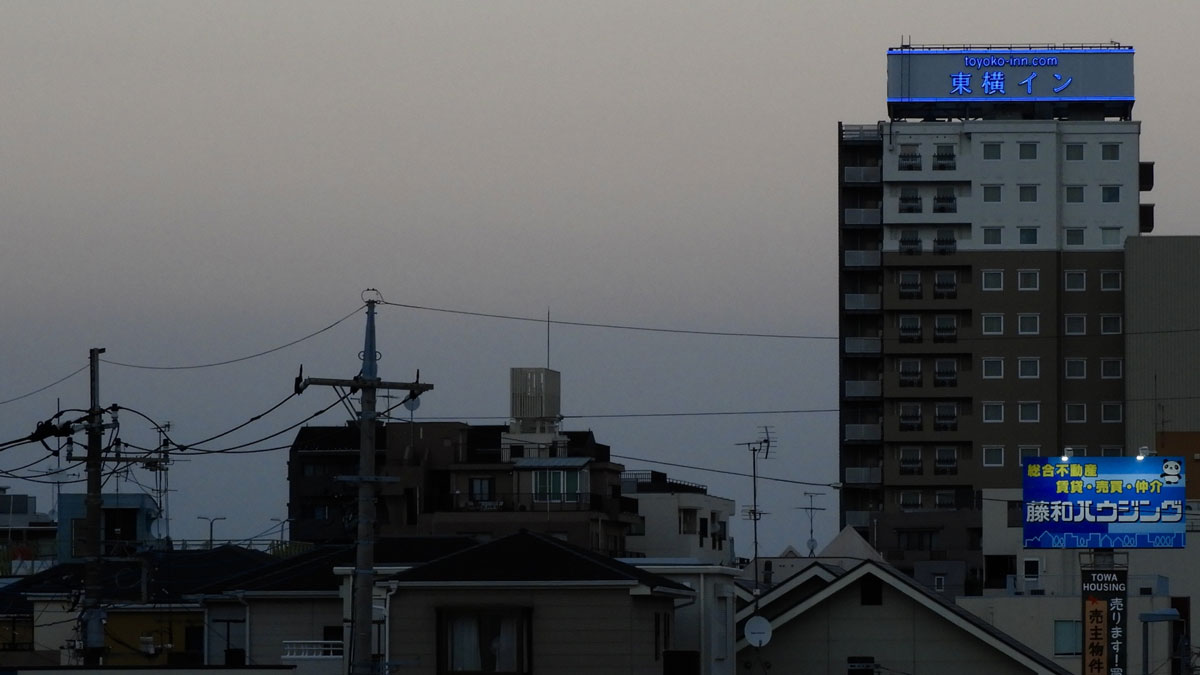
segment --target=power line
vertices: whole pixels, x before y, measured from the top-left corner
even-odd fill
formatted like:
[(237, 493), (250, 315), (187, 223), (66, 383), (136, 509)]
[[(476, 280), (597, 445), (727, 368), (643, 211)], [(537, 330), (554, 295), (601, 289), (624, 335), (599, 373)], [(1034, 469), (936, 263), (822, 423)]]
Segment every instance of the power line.
[[(750, 478), (754, 478), (753, 474), (692, 465), (655, 460), (613, 453), (609, 456), (624, 459), (700, 471), (728, 475)], [(816, 482), (759, 475), (758, 479), (798, 485), (825, 487), (833, 489), (841, 489), (841, 483), (833, 482)]]
[(85, 365), (65, 376), (57, 380), (28, 393), (5, 400), (0, 401), (0, 405), (3, 405), (24, 399), (46, 390), (69, 379), (90, 367), (86, 363)]
[(149, 370), (184, 370), (214, 367), (237, 363), (256, 358), (276, 352), (307, 340), (331, 329), (355, 315), (363, 306), (359, 305), (355, 310), (338, 320), (314, 332), (282, 345), (260, 352), (246, 356), (223, 361), (202, 364), (171, 366), (159, 366), (125, 363), (104, 359), (100, 360), (107, 364), (130, 368)]

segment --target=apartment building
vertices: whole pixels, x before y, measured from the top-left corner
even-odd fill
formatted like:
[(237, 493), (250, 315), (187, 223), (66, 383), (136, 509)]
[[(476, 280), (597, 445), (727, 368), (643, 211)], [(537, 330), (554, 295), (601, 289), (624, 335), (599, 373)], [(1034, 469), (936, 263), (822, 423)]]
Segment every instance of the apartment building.
[(985, 571), (982, 552), (981, 490), (1019, 486), (1021, 457), (1067, 454), (1090, 456), (1133, 454), (1125, 435), (1125, 242), (1153, 229), (1153, 204), (1142, 204), (1140, 194), (1153, 186), (1153, 165), (1139, 158), (1140, 123), (1133, 119), (1133, 49), (1124, 45), (1043, 47), (901, 47), (888, 51), (888, 120), (866, 125), (839, 124), (840, 417), (841, 525), (854, 527), (893, 564), (930, 586), (936, 578), (962, 579), (961, 594), (979, 594), (987, 578), (1002, 578), (1016, 570)]

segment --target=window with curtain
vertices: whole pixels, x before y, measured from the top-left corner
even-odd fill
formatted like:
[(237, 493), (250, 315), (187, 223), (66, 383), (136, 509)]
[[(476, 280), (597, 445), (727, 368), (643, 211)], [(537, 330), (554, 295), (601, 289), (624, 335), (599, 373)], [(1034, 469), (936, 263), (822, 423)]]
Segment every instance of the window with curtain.
[(487, 608), (478, 610), (458, 609), (442, 611), (439, 625), (440, 641), (443, 646), (439, 668), (439, 673), (529, 673), (529, 611), (521, 608)]

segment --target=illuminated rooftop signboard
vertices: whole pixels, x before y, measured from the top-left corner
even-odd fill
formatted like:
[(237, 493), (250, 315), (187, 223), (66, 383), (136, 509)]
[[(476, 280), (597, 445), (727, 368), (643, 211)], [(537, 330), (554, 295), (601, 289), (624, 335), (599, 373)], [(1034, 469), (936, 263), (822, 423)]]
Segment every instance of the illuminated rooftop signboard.
[(1134, 99), (1133, 48), (1126, 46), (1065, 48), (968, 47), (963, 48), (907, 47), (891, 49), (887, 53), (888, 67), (887, 99), (890, 108), (902, 110), (924, 104), (945, 110), (957, 105), (964, 108), (1044, 102), (1060, 104), (1089, 102), (1120, 110), (1130, 107)]
[(1024, 546), (1029, 549), (1046, 548), (1184, 548), (1186, 527), (1184, 462), (1182, 458), (1149, 456), (1142, 460), (1132, 457), (1069, 457), (1066, 462), (1059, 458), (1028, 458), (1023, 466)]

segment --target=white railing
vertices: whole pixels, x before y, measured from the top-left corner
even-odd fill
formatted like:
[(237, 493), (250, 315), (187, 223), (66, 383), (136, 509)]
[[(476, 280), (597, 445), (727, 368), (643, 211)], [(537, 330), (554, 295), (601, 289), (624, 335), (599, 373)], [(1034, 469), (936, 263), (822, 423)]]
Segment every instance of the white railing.
[(344, 646), (342, 641), (311, 641), (283, 641), (283, 658), (342, 658)]

